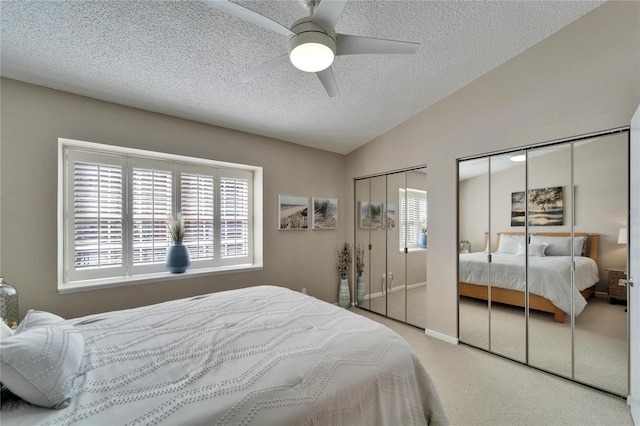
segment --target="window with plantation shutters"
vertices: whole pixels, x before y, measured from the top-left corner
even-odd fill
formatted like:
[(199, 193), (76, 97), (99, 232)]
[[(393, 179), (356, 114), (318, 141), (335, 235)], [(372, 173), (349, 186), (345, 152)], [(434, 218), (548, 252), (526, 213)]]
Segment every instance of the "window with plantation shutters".
[(245, 258), (249, 256), (249, 231), (250, 209), (249, 178), (240, 176), (234, 176), (227, 170), (226, 174), (221, 177), (220, 182), (220, 199), (221, 259), (230, 259)]
[(122, 170), (120, 165), (97, 161), (93, 162), (82, 161), (78, 158), (73, 165), (73, 262), (76, 269), (85, 270), (103, 267), (117, 267), (123, 265), (123, 225), (122, 221), (123, 203)]
[(255, 211), (261, 217), (263, 207), (254, 205), (253, 190), (257, 181), (261, 182), (261, 168), (225, 163), (61, 139), (60, 146), (62, 174), (60, 184), (60, 290), (85, 287), (152, 278), (162, 274), (168, 274), (165, 264), (167, 250), (172, 243), (168, 223), (180, 211), (185, 221), (185, 236), (183, 242), (189, 250), (192, 263), (187, 273), (201, 272), (206, 273), (261, 267), (261, 246), (258, 262), (255, 257), (254, 232), (262, 232), (262, 225), (254, 223)]
[(173, 210), (173, 199), (172, 170), (163, 164), (159, 164), (155, 167), (132, 166), (130, 174), (131, 182), (131, 213), (132, 237), (131, 241), (132, 261), (133, 267), (146, 265), (145, 271), (163, 271), (167, 250), (171, 242), (168, 226)]
[(400, 206), (400, 220), (401, 224), (400, 231), (400, 250), (404, 250), (405, 247), (410, 248), (418, 248), (418, 237), (422, 226), (427, 224), (427, 194), (425, 191), (408, 188), (399, 190)]
[(215, 193), (215, 179), (213, 175), (194, 173), (181, 173), (180, 178), (180, 207), (185, 223), (185, 237), (183, 241), (188, 248), (192, 260), (214, 260), (215, 234), (215, 217), (214, 213), (215, 205), (214, 201)]

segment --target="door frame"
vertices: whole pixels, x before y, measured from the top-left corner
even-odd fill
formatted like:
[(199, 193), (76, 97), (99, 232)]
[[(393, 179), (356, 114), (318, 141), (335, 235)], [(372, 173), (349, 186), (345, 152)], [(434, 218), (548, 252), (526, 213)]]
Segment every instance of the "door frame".
[(628, 286), (629, 333), (630, 357), (629, 361), (630, 371), (629, 396), (626, 401), (631, 408), (631, 413), (635, 424), (640, 425), (640, 105), (631, 120), (629, 136), (630, 140), (630, 159), (629, 163), (630, 193), (628, 226), (629, 243), (628, 258), (629, 272), (628, 277), (632, 284)]

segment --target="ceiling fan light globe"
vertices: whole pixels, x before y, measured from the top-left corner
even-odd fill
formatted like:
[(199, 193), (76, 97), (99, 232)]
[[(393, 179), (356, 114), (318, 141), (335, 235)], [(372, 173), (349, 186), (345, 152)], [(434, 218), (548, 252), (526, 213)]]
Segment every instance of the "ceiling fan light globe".
[(325, 33), (314, 31), (307, 31), (296, 35), (289, 40), (289, 57), (291, 62), (296, 68), (306, 72), (319, 72), (331, 66), (335, 57), (336, 47), (335, 40)]
[(335, 56), (333, 51), (325, 45), (317, 43), (304, 43), (293, 49), (290, 54), (290, 62), (297, 68), (306, 72), (319, 72), (329, 67), (333, 62)]

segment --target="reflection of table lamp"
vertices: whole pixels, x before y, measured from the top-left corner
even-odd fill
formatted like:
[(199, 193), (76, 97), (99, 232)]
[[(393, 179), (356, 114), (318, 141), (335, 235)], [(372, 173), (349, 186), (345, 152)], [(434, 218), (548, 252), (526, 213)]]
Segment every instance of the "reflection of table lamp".
[(619, 244), (627, 245), (627, 228), (620, 228), (619, 230), (617, 242)]
[(470, 253), (471, 249), (471, 245), (469, 241), (467, 240), (462, 240), (459, 244), (459, 253), (462, 254)]
[[(617, 244), (623, 245), (627, 245), (628, 239), (627, 240), (628, 234), (628, 229), (626, 228), (620, 228), (619, 231), (618, 235)], [(625, 275), (627, 275), (628, 269), (627, 265), (625, 265)]]

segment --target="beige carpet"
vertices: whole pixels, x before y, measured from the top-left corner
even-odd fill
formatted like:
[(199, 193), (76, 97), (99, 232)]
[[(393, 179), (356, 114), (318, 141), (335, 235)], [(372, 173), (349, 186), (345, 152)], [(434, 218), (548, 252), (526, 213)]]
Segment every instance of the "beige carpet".
[(459, 425), (633, 425), (629, 409), (625, 400), (519, 364), (515, 362), (463, 345), (453, 345), (425, 335), (422, 330), (359, 308), (352, 308), (352, 311), (382, 323), (400, 334), (410, 343), (433, 379), (451, 423)]

